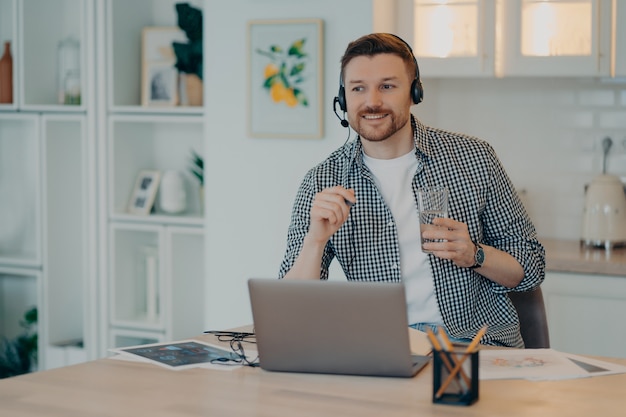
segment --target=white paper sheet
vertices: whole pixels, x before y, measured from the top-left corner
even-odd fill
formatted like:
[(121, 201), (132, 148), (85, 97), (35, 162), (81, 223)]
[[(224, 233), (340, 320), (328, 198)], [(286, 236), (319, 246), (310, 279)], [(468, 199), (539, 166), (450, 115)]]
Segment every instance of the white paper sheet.
[(568, 379), (589, 377), (621, 373), (626, 373), (626, 367), (619, 365), (575, 355), (561, 352), (551, 349), (481, 349), (480, 354), (479, 376), (480, 380), (499, 379), (515, 379), (548, 380)]

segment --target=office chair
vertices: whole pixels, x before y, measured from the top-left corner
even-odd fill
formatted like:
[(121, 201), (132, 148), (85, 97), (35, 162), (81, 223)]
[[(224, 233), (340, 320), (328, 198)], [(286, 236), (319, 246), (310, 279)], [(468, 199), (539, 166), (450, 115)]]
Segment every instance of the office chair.
[(510, 292), (509, 296), (515, 307), (519, 317), (522, 337), (526, 348), (550, 348), (548, 326), (545, 307), (542, 292), (540, 286), (536, 290), (525, 292)]

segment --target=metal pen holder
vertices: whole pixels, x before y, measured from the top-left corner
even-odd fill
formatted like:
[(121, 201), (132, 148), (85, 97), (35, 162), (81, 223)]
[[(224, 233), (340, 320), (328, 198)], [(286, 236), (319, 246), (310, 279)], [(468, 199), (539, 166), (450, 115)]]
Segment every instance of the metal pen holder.
[(478, 400), (479, 392), (479, 350), (477, 349), (467, 353), (467, 346), (455, 345), (454, 350), (433, 350), (433, 403), (453, 405), (470, 405)]

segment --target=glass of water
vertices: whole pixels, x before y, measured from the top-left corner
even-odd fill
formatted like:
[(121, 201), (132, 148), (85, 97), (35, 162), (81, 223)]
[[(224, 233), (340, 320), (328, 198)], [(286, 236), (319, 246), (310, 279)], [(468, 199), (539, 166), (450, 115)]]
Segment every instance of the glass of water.
[[(449, 193), (448, 188), (441, 186), (435, 186), (433, 187), (426, 187), (418, 189), (417, 196), (420, 221), (420, 235), (423, 236), (424, 231), (436, 227), (432, 223), (434, 218), (441, 217), (448, 218), (448, 207)], [(425, 252), (429, 252), (423, 248), (424, 243), (439, 241), (435, 240), (425, 239), (421, 237), (422, 250)]]

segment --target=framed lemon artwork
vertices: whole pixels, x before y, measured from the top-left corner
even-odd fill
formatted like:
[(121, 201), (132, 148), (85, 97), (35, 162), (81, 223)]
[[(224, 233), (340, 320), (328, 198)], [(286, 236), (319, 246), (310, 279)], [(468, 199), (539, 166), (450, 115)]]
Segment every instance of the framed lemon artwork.
[(284, 138), (321, 138), (323, 134), (323, 113), (322, 109), (323, 97), (323, 21), (319, 19), (296, 19), (294, 20), (253, 20), (248, 23), (248, 83), (249, 87), (248, 132), (251, 137)]

